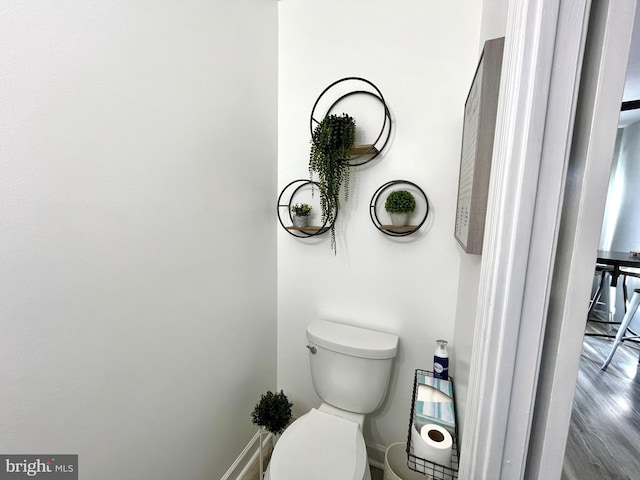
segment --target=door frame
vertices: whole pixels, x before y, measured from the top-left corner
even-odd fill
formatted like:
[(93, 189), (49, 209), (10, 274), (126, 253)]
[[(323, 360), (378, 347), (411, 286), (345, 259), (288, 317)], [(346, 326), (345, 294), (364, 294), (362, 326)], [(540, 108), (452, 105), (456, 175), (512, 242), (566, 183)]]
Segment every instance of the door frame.
[[(460, 479), (473, 480), (559, 478), (570, 418), (557, 419), (571, 409), (588, 296), (587, 274), (593, 267), (606, 195), (606, 163), (591, 155), (609, 151), (608, 138), (586, 150), (590, 156), (583, 158), (582, 182), (566, 183), (573, 144), (575, 112), (592, 122), (577, 122), (577, 132), (590, 132), (596, 126), (615, 133), (617, 122), (605, 123), (618, 116), (634, 14), (635, 0), (597, 0), (607, 7), (597, 15), (603, 26), (604, 52), (616, 51), (615, 59), (607, 62), (603, 55), (594, 71), (585, 72), (595, 80), (594, 101), (577, 104), (587, 35), (591, 5), (590, 0), (510, 0), (508, 11), (504, 58), (480, 280), (464, 434), (461, 446)], [(564, 285), (564, 295), (552, 329), (547, 331), (547, 315), (552, 289)], [(575, 222), (574, 236), (564, 234), (560, 250), (558, 246), (562, 223), (569, 212)], [(532, 432), (532, 421), (537, 407), (551, 412)], [(581, 331), (577, 322), (564, 326), (564, 315), (583, 312)], [(560, 330), (562, 339), (547, 338)], [(540, 382), (541, 365), (547, 378)], [(562, 363), (563, 356), (568, 354), (572, 360)], [(573, 245), (577, 254), (568, 253)]]

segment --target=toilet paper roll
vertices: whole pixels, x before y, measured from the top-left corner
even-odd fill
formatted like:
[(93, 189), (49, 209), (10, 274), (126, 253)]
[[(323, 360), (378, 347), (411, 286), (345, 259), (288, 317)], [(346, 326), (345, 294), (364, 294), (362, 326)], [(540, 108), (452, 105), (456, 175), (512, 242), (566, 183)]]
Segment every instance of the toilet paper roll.
[(421, 427), (419, 433), (414, 424), (412, 427), (412, 437), (414, 450), (414, 454), (419, 457), (431, 462), (451, 468), (451, 458), (453, 442), (451, 434), (444, 428), (435, 424), (428, 424)]

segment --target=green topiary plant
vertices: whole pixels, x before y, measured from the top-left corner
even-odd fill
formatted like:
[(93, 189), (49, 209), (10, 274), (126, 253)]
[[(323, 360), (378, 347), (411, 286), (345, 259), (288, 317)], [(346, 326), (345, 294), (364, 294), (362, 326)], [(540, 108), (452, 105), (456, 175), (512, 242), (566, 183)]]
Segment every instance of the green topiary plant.
[(287, 397), (281, 389), (280, 393), (275, 393), (268, 391), (261, 396), (260, 400), (256, 405), (251, 415), (253, 423), (262, 427), (274, 434), (280, 434), (289, 424), (292, 415), (291, 408), (293, 404), (289, 402)]
[(385, 210), (390, 213), (412, 213), (416, 206), (415, 197), (409, 191), (403, 190), (398, 190), (390, 193), (385, 202)]
[(332, 114), (327, 116), (315, 127), (312, 135), (309, 167), (310, 175), (317, 172), (319, 179), (319, 188), (321, 196), (322, 223), (330, 225), (331, 235), (331, 247), (336, 253), (335, 230), (335, 222), (340, 203), (340, 190), (344, 184), (344, 201), (348, 201), (349, 179), (349, 152), (355, 143), (355, 120), (344, 112), (341, 116)]

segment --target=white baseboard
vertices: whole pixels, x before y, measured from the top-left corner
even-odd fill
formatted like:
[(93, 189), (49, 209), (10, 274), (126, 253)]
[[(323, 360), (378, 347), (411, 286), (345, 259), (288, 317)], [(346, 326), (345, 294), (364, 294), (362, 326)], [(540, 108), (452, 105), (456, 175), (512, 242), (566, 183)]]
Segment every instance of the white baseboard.
[(367, 444), (367, 453), (370, 465), (379, 469), (384, 470), (385, 455), (387, 448), (384, 446), (377, 444)]
[[(260, 432), (258, 430), (238, 457), (220, 480), (247, 480), (251, 472), (256, 470), (258, 464), (259, 466), (259, 456), (260, 450), (259, 446), (260, 438)], [(262, 435), (263, 451), (263, 456), (272, 443), (273, 434)]]

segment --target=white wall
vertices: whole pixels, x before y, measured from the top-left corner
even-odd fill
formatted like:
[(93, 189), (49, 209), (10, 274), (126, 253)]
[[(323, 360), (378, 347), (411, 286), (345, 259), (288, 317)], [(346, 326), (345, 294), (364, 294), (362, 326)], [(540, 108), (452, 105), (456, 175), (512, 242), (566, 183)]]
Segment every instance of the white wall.
[(82, 479), (219, 479), (255, 432), (249, 415), (261, 391), (275, 387), (275, 227), (272, 209), (276, 190), (277, 34), (277, 2), (189, 0), (185, 2), (60, 0), (39, 2), (3, 2), (0, 20), (0, 235), (0, 450), (4, 453), (78, 453)]
[[(640, 183), (640, 162), (638, 162), (638, 152), (640, 152), (640, 122), (636, 122), (618, 130), (617, 139), (607, 197), (607, 201), (599, 245), (600, 249), (626, 252), (640, 250), (640, 201), (637, 194)], [(622, 294), (616, 298), (616, 319), (621, 322), (625, 312)], [(632, 293), (633, 289), (639, 287), (640, 280), (631, 277), (627, 278), (627, 290)]]
[[(466, 415), (467, 393), (468, 389), (471, 357), (476, 319), (480, 272), (482, 257), (478, 255), (468, 255), (459, 247), (461, 257), (459, 275), (460, 280), (457, 299), (454, 340), (456, 347), (456, 353), (451, 369), (455, 379), (457, 395), (458, 417), (461, 433), (464, 429), (464, 422)], [(478, 59), (483, 49), (485, 41), (504, 36), (506, 31), (506, 17), (508, 4), (507, 0), (483, 0), (483, 6), (480, 38), (478, 50)]]
[[(364, 427), (368, 444), (386, 445), (406, 438), (414, 369), (431, 368), (436, 338), (452, 339), (456, 312), (460, 251), (453, 236), (464, 102), (476, 65), (481, 11), (479, 2), (454, 1), (450, 2), (342, 0), (286, 0), (279, 2), (279, 189), (294, 179), (308, 177), (309, 113), (319, 93), (332, 82), (346, 76), (361, 76), (378, 85), (387, 101), (394, 121), (394, 134), (381, 159), (353, 170), (351, 197), (339, 214), (337, 256), (331, 252), (327, 235), (321, 240), (299, 240), (278, 229), (278, 386), (291, 396), (299, 414), (320, 403), (311, 386), (306, 349), (305, 326), (317, 317), (330, 318), (398, 334), (402, 340), (387, 401)], [(417, 183), (427, 194), (431, 207), (429, 220), (419, 233), (400, 241), (379, 233), (369, 219), (369, 202), (376, 188), (393, 179), (406, 179)]]
[(509, 0), (482, 0), (482, 14), (479, 49), (481, 53), (485, 41), (491, 39), (505, 36), (506, 31), (507, 13)]
[(638, 152), (640, 152), (640, 121), (618, 130), (618, 145), (610, 182), (600, 245), (602, 249), (621, 251), (640, 250), (640, 211), (639, 207), (640, 203), (637, 193), (640, 182), (640, 162), (638, 162)]

